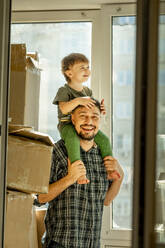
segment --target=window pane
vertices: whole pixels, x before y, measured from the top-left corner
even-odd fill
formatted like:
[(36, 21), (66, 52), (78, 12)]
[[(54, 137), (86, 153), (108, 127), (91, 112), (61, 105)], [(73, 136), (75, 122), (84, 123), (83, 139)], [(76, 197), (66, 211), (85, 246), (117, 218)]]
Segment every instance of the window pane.
[[(40, 95), (39, 118), (39, 131), (47, 133), (53, 137), (55, 141), (59, 139), (59, 133), (57, 127), (58, 120), (57, 117), (57, 108), (52, 102), (56, 94), (57, 90), (60, 86), (64, 85), (65, 81), (63, 76), (61, 72), (61, 59), (70, 53), (75, 52), (79, 52), (85, 54), (91, 61), (91, 42), (92, 22), (66, 22), (64, 23), (54, 23), (16, 24), (12, 24), (11, 31), (11, 43), (25, 43), (28, 52), (38, 52), (39, 56), (39, 67), (42, 69), (41, 74)], [(86, 84), (90, 87), (90, 80)]]
[(119, 161), (123, 167), (125, 175), (123, 184), (118, 197), (114, 200), (113, 205), (113, 228), (122, 229), (127, 229), (131, 228), (132, 216), (132, 193), (133, 183), (132, 179), (133, 175), (133, 139), (134, 117), (134, 106), (135, 66), (135, 37), (136, 33), (135, 16), (124, 16), (122, 17), (113, 17), (112, 22), (113, 33), (112, 48), (112, 59), (113, 63), (112, 65), (113, 77), (112, 81), (113, 85), (113, 148), (113, 154)]

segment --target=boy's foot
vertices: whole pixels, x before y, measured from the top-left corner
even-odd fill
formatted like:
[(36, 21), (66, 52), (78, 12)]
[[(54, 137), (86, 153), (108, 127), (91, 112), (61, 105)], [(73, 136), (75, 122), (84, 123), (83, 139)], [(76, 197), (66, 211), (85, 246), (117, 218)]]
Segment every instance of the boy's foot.
[(107, 174), (107, 178), (108, 180), (113, 179), (120, 179), (120, 174), (115, 170), (116, 171), (108, 172)]
[(81, 178), (77, 180), (77, 183), (80, 184), (88, 184), (90, 182), (87, 178), (81, 179)]

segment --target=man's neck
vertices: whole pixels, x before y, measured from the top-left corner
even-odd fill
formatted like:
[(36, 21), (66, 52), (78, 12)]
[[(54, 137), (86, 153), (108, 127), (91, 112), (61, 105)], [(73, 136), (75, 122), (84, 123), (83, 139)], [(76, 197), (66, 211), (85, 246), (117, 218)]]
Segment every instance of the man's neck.
[(88, 140), (86, 140), (80, 139), (80, 145), (83, 149), (83, 150), (87, 151), (91, 149), (93, 147), (94, 143), (94, 139), (90, 141)]

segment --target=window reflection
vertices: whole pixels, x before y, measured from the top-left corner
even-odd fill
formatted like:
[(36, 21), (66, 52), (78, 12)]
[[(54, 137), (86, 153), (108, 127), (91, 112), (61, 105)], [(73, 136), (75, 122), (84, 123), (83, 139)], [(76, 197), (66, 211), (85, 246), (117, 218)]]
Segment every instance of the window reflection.
[(113, 63), (112, 67), (113, 77), (113, 153), (115, 157), (119, 160), (123, 167), (125, 175), (123, 184), (120, 192), (118, 196), (114, 201), (113, 206), (113, 228), (123, 229), (127, 229), (131, 228), (132, 216), (132, 188), (133, 160), (132, 162), (133, 154), (133, 148), (134, 104), (135, 64), (135, 35), (136, 27), (135, 22), (136, 20), (134, 16), (125, 16), (121, 17), (113, 17), (113, 22), (112, 59)]
[[(61, 59), (65, 56), (72, 52), (79, 52), (85, 54), (91, 62), (91, 46), (92, 24), (91, 22), (66, 22), (64, 23), (40, 23), (30, 24), (32, 23), (24, 24), (12, 24), (11, 29), (11, 43), (25, 43), (27, 48), (27, 52), (33, 51), (38, 52), (39, 56), (39, 67), (42, 69), (41, 74), (40, 97), (39, 118), (39, 131), (46, 133), (53, 137), (55, 141), (60, 138), (59, 133), (57, 127), (58, 120), (57, 119), (57, 111), (56, 107), (52, 103), (53, 100), (58, 88), (62, 86), (65, 82), (64, 78), (61, 72)], [(87, 83), (88, 87), (90, 84), (90, 80)]]

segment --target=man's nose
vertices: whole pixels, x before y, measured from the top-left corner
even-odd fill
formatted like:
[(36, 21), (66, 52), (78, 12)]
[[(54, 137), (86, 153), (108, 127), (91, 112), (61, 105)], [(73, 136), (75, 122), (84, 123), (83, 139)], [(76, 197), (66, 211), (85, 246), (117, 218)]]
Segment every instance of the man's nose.
[(89, 125), (90, 124), (92, 124), (92, 118), (88, 116), (87, 116), (85, 120), (85, 123)]

